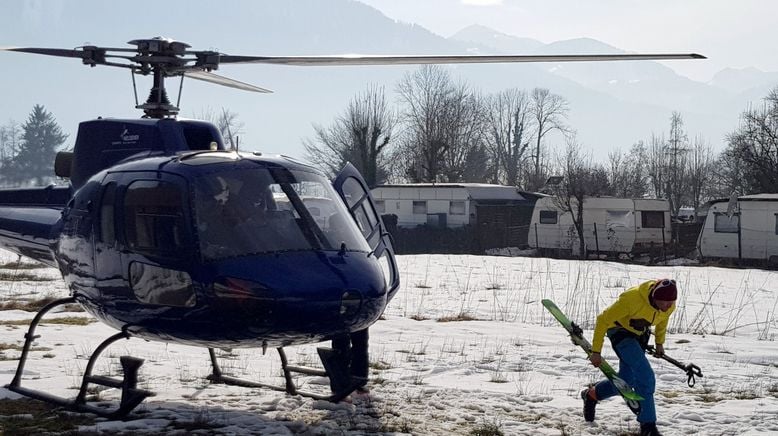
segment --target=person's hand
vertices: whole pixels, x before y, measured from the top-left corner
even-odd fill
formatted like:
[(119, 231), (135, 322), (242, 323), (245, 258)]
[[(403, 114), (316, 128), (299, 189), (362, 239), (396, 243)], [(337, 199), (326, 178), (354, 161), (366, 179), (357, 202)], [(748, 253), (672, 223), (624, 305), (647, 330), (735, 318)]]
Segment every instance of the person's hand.
[(602, 359), (601, 354), (597, 352), (594, 352), (590, 354), (589, 359), (593, 366), (594, 366), (599, 368), (602, 363)]
[(656, 344), (655, 347), (655, 357), (662, 357), (664, 354), (664, 348), (662, 344)]

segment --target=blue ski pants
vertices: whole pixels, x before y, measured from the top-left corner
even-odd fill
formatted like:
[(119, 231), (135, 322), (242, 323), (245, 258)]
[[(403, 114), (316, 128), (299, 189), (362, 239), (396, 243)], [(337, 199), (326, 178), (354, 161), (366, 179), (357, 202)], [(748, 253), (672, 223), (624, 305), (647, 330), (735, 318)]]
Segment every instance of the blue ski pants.
[[(636, 338), (629, 337), (622, 339), (613, 346), (619, 358), (619, 377), (633, 387), (638, 394), (644, 398), (640, 403), (640, 409), (637, 415), (637, 420), (641, 423), (651, 423), (656, 422), (656, 414), (654, 398), (655, 386), (655, 376), (644, 351)], [(597, 399), (602, 400), (619, 394), (613, 383), (606, 379), (597, 383), (595, 387)]]

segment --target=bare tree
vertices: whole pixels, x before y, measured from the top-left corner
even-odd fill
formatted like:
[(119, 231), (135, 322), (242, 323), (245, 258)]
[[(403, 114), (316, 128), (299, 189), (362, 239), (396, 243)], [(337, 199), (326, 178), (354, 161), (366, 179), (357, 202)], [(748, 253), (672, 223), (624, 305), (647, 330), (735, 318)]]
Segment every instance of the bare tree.
[(529, 146), (530, 136), (530, 100), (526, 93), (516, 88), (512, 88), (491, 96), (488, 100), (487, 111), (486, 141), (494, 164), (494, 168), (497, 172), (494, 176), (494, 180), (510, 186), (519, 186), (520, 182), (519, 178), (525, 159), (525, 152)]
[(647, 170), (653, 196), (656, 198), (665, 198), (667, 185), (666, 181), (667, 177), (666, 171), (667, 167), (668, 156), (666, 152), (665, 141), (664, 136), (659, 136), (652, 134), (649, 143), (647, 154)]
[(412, 73), (407, 73), (398, 85), (397, 90), (403, 103), (402, 120), (405, 126), (400, 163), (404, 164), (406, 175), (412, 182), (436, 182), (441, 174), (441, 163), (449, 145), (445, 139), (445, 111), (452, 89), (451, 80), (447, 71), (438, 65), (424, 65)]
[(239, 120), (238, 114), (228, 109), (224, 108), (217, 112), (210, 107), (201, 111), (196, 118), (208, 121), (215, 125), (225, 142), (225, 146), (232, 149), (238, 149), (239, 145), (239, 136), (244, 133), (245, 123)]
[(683, 127), (683, 120), (679, 112), (673, 112), (671, 116), (671, 123), (669, 137), (666, 146), (666, 153), (669, 155), (667, 173), (667, 185), (665, 192), (670, 203), (670, 207), (672, 215), (677, 215), (684, 202), (686, 194), (686, 184), (687, 180), (686, 173), (687, 168), (686, 161), (689, 150), (688, 145), (688, 137)]
[(611, 188), (611, 194), (618, 197), (629, 198), (640, 198), (645, 196), (646, 192), (647, 173), (646, 164), (646, 151), (645, 146), (641, 140), (633, 145), (628, 154), (624, 154), (620, 149), (613, 152), (609, 153), (609, 180)]
[(615, 196), (620, 197), (627, 197), (627, 193), (629, 189), (627, 181), (629, 176), (629, 172), (628, 163), (626, 157), (620, 149), (618, 149), (608, 153), (608, 177)]
[(395, 126), (396, 116), (387, 104), (384, 87), (371, 84), (366, 90), (353, 98), (344, 113), (336, 118), (332, 125), (325, 127), (314, 125), (316, 140), (305, 139), (303, 143), (309, 160), (322, 166), (324, 170), (335, 175), (347, 162), (351, 162), (362, 174), (369, 186), (374, 186), (385, 181), (388, 176), (388, 165), (387, 150), (393, 137), (392, 133)]
[(695, 211), (702, 205), (706, 198), (709, 198), (710, 187), (713, 179), (713, 169), (712, 167), (714, 158), (712, 150), (710, 146), (701, 136), (697, 136), (692, 144), (687, 161), (687, 196), (690, 206), (694, 207)]
[(728, 198), (732, 195), (744, 195), (750, 192), (745, 169), (746, 165), (744, 161), (738, 156), (733, 148), (729, 147), (721, 152), (718, 158), (714, 161), (711, 173), (712, 180), (709, 189), (709, 194), (710, 198)]
[(465, 169), (469, 161), (477, 156), (473, 153), (481, 147), (483, 139), (483, 112), (481, 98), (465, 84), (454, 84), (446, 70), (436, 65), (425, 65), (414, 72), (405, 75), (398, 85), (398, 92), (403, 103), (402, 120), (404, 128), (397, 162), (404, 167), (405, 176), (413, 182), (462, 181), (465, 173), (473, 173), (472, 169)]
[(534, 174), (529, 186), (530, 189), (535, 190), (539, 189), (544, 183), (545, 177), (541, 169), (542, 158), (541, 149), (543, 138), (552, 131), (557, 130), (563, 133), (567, 133), (568, 129), (564, 122), (567, 116), (569, 110), (567, 100), (559, 95), (551, 93), (548, 89), (542, 88), (534, 88), (531, 94), (530, 110), (535, 123), (535, 152), (534, 156), (535, 168)]
[(482, 98), (470, 90), (466, 84), (460, 84), (452, 88), (447, 99), (448, 103), (445, 105), (443, 134), (445, 139), (446, 146), (443, 156), (443, 167), (441, 171), (444, 181), (452, 182), (471, 181), (464, 177), (469, 165), (468, 159), (473, 157), (471, 152), (481, 146), (484, 135), (484, 114)]
[(18, 153), (22, 139), (23, 130), (19, 124), (12, 120), (11, 120), (5, 125), (0, 127), (0, 165), (6, 164)]
[(749, 108), (741, 116), (741, 126), (728, 136), (727, 154), (741, 164), (742, 173), (745, 178), (743, 182), (743, 189), (749, 193), (759, 193), (778, 192), (778, 87), (775, 87), (764, 100), (763, 106), (757, 109)]
[(567, 139), (566, 150), (560, 162), (563, 178), (562, 182), (555, 186), (554, 191), (556, 205), (561, 209), (571, 214), (572, 219), (579, 242), (579, 252), (582, 258), (586, 256), (585, 233), (583, 222), (584, 202), (586, 197), (603, 194), (610, 190), (606, 169), (600, 165), (593, 164), (591, 156), (581, 152), (581, 147), (572, 136)]

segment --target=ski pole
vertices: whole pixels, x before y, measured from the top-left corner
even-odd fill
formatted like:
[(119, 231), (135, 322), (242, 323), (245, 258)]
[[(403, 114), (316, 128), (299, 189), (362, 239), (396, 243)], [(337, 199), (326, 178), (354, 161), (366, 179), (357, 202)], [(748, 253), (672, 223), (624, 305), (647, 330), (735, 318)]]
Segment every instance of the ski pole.
[(655, 348), (653, 346), (649, 345), (646, 350), (649, 354), (655, 357), (660, 358), (665, 360), (686, 372), (688, 378), (687, 383), (689, 387), (693, 387), (696, 381), (694, 377), (703, 377), (700, 367), (692, 363), (688, 364), (684, 364), (664, 354), (657, 356)]

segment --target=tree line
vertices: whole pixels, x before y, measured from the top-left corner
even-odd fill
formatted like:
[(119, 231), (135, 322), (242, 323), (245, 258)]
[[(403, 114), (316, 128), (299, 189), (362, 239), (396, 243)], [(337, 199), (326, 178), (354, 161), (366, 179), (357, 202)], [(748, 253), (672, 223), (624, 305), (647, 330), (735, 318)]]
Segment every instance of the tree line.
[[(314, 125), (315, 137), (303, 140), (307, 159), (333, 175), (347, 162), (354, 163), (371, 186), (388, 182), (470, 182), (493, 183), (519, 187), (524, 190), (554, 193), (561, 198), (579, 198), (606, 195), (633, 198), (654, 197), (668, 199), (674, 216), (683, 207), (696, 208), (710, 199), (749, 194), (778, 192), (778, 86), (770, 91), (760, 104), (747, 107), (727, 137), (725, 149), (717, 154), (702, 135), (692, 135), (686, 130), (681, 113), (670, 114), (667, 132), (653, 134), (646, 140), (638, 140), (627, 149), (617, 149), (609, 153), (606, 162), (595, 162), (566, 120), (571, 108), (565, 98), (544, 88), (527, 90), (513, 88), (490, 94), (482, 94), (463, 81), (455, 81), (446, 68), (429, 64), (406, 74), (395, 87), (396, 104), (391, 106), (385, 86), (371, 85), (353, 97), (343, 112), (328, 126)], [(0, 127), (0, 182), (5, 185), (46, 184), (55, 180), (53, 173), (54, 156), (68, 138), (44, 106), (36, 104), (23, 124), (11, 121)], [(219, 113), (204, 110), (201, 116), (217, 125), (229, 147), (237, 148), (244, 125), (233, 111), (222, 108)], [(550, 147), (552, 133), (554, 139), (561, 147)]]
[(5, 125), (0, 126), (0, 183), (7, 186), (18, 186), (31, 184), (44, 185), (55, 181), (53, 167), (55, 155), (69, 137), (62, 130), (51, 113), (47, 111), (43, 105), (35, 105), (24, 123), (20, 124), (12, 120), (8, 121)]
[[(675, 216), (682, 207), (697, 208), (710, 199), (755, 193), (778, 192), (778, 87), (771, 91), (760, 106), (746, 108), (726, 139), (726, 148), (717, 155), (703, 135), (689, 134), (679, 111), (669, 115), (667, 132), (652, 134), (647, 140), (638, 140), (628, 148), (611, 151), (606, 162), (595, 162), (582, 144), (577, 141), (575, 131), (568, 123), (569, 105), (565, 98), (544, 88), (527, 90), (513, 88), (492, 94), (480, 93), (464, 82), (454, 80), (446, 68), (430, 64), (406, 74), (395, 87), (396, 106), (390, 105), (385, 86), (371, 85), (354, 96), (344, 111), (328, 126), (314, 125), (315, 137), (303, 140), (307, 158), (332, 175), (348, 161), (360, 170), (369, 184), (412, 182), (481, 182), (517, 186), (525, 190), (555, 193), (560, 197), (613, 196), (633, 198), (654, 197), (667, 199)], [(548, 144), (553, 131), (555, 141), (562, 142), (557, 148)], [(562, 180), (554, 186), (546, 182)]]

